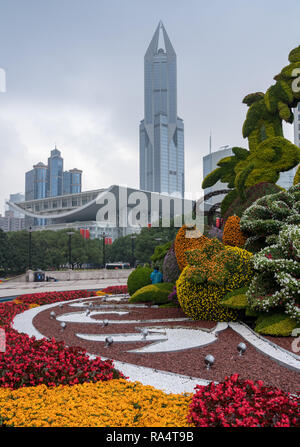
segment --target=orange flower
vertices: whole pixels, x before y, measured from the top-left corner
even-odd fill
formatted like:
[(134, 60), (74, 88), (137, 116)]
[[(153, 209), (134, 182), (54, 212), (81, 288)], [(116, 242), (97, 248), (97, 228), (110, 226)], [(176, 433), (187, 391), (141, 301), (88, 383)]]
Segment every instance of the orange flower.
[(175, 241), (175, 252), (179, 269), (182, 271), (187, 265), (186, 251), (196, 249), (200, 249), (203, 245), (208, 239), (208, 238), (203, 235), (199, 232), (199, 237), (191, 237), (196, 232), (195, 227), (191, 228), (187, 228), (184, 224), (177, 233)]
[(247, 238), (242, 231), (240, 227), (240, 219), (239, 217), (234, 215), (229, 217), (228, 218), (225, 225), (223, 233), (223, 238), (222, 240), (225, 245), (235, 246), (243, 248), (245, 243), (247, 239)]

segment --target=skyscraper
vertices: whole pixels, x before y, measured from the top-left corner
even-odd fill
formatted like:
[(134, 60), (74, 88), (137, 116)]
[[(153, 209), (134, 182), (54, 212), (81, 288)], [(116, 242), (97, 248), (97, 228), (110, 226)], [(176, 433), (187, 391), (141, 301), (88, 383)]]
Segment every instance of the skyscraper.
[(140, 189), (154, 192), (177, 193), (184, 197), (184, 129), (183, 120), (177, 116), (177, 76), (176, 55), (163, 24), (160, 22), (151, 41), (144, 58), (144, 119), (140, 124)]
[(47, 196), (47, 166), (41, 162), (37, 163), (39, 164), (34, 165), (31, 171), (26, 172), (25, 177), (25, 200), (30, 200), (46, 198)]
[(76, 194), (81, 192), (82, 180), (82, 171), (78, 169), (74, 168), (69, 171), (65, 171), (63, 174), (63, 194)]
[(52, 197), (62, 195), (63, 187), (63, 158), (61, 157), (61, 153), (55, 146), (55, 149), (51, 151), (50, 157), (48, 159), (47, 183), (47, 196)]

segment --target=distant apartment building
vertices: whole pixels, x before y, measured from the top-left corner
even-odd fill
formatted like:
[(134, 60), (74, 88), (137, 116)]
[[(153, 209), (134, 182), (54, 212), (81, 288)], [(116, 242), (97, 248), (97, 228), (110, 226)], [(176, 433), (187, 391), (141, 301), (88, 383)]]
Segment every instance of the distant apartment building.
[(4, 232), (13, 231), (20, 231), (24, 229), (25, 229), (25, 218), (15, 217), (14, 215), (14, 211), (6, 211), (4, 216), (0, 216), (0, 229), (4, 231)]
[[(23, 193), (17, 193), (13, 194), (10, 194), (9, 199), (6, 200), (6, 202), (19, 203), (24, 201), (25, 199), (25, 197)], [(24, 214), (21, 213), (14, 210), (10, 206), (6, 205), (5, 207), (5, 211), (10, 211), (13, 213), (13, 217), (20, 218), (24, 218)]]

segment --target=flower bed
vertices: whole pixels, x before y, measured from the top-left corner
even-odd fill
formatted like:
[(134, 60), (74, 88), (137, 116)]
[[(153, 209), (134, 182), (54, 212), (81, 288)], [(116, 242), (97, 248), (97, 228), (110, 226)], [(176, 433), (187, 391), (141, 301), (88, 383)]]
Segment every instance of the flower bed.
[(300, 397), (294, 397), (276, 388), (269, 387), (265, 387), (262, 381), (253, 382), (248, 380), (244, 381), (240, 381), (236, 373), (222, 383), (216, 384), (212, 383), (207, 386), (197, 386), (189, 410), (188, 421), (198, 427), (215, 427), (219, 426), (226, 427), (295, 427), (300, 425)]
[(0, 303), (0, 325), (5, 329), (6, 337), (6, 351), (0, 354), (0, 387), (15, 389), (21, 387), (34, 386), (42, 383), (51, 386), (66, 384), (72, 385), (77, 383), (102, 381), (114, 378), (123, 377), (123, 375), (114, 369), (112, 360), (102, 361), (99, 357), (94, 360), (90, 360), (84, 349), (73, 347), (66, 347), (65, 342), (58, 342), (54, 339), (49, 340), (45, 338), (38, 340), (25, 334), (21, 334), (11, 328), (11, 323), (16, 315), (36, 305), (68, 300), (89, 296), (90, 292), (82, 291), (59, 292), (30, 295), (25, 295), (12, 302)]
[(100, 427), (180, 427), (189, 426), (186, 416), (191, 399), (191, 394), (167, 394), (150, 386), (144, 386), (138, 382), (129, 382), (122, 379), (107, 382), (87, 383), (71, 386), (60, 386), (53, 388), (48, 388), (43, 385), (15, 390), (0, 389), (0, 427), (1, 425), (1, 415), (3, 424), (17, 426), (25, 426)]
[(128, 292), (127, 289), (127, 285), (121, 285), (119, 286), (110, 286), (103, 289), (102, 288), (102, 292), (106, 293), (107, 294), (126, 294)]
[(251, 426), (300, 426), (299, 397), (294, 397), (276, 388), (264, 387), (262, 382), (240, 381), (237, 374), (217, 385), (211, 384), (205, 387), (197, 386), (195, 394), (167, 394), (150, 386), (145, 386), (139, 383), (126, 381), (122, 374), (115, 370), (111, 361), (102, 361), (99, 357), (90, 361), (85, 350), (77, 347), (66, 347), (65, 343), (52, 338), (39, 340), (17, 332), (11, 328), (11, 323), (16, 315), (34, 306), (56, 302), (91, 296), (90, 292), (77, 291), (73, 292), (58, 292), (23, 296), (14, 301), (0, 304), (0, 325), (5, 329), (7, 351), (0, 354), (0, 425), (12, 426), (117, 427)]

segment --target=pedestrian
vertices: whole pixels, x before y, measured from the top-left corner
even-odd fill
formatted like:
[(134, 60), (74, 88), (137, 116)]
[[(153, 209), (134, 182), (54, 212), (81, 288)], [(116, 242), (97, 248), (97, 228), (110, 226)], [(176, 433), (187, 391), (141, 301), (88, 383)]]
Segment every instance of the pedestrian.
[(154, 284), (163, 282), (163, 276), (161, 272), (159, 271), (159, 267), (157, 266), (155, 266), (153, 271), (150, 276), (151, 283)]

